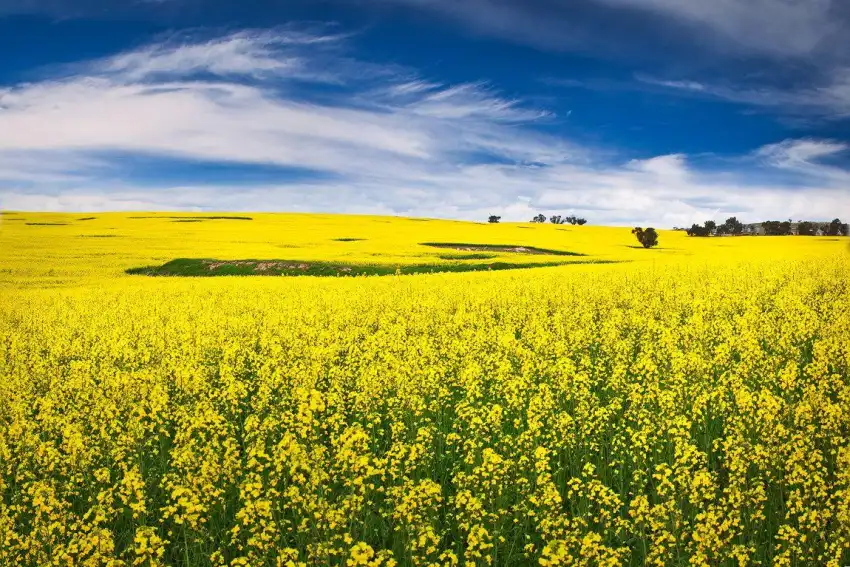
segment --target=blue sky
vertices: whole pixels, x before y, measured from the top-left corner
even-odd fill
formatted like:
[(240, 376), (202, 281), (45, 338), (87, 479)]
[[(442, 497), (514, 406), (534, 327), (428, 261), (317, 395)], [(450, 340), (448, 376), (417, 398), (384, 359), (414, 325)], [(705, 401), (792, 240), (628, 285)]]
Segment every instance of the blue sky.
[(98, 210), (297, 211), (372, 213), (481, 220), (498, 213), (505, 220), (527, 220), (536, 213), (581, 215), (595, 224), (677, 226), (735, 215), (744, 220), (850, 217), (850, 4), (841, 0), (291, 0), (277, 2), (253, 0), (0, 0), (0, 208), (22, 210)]

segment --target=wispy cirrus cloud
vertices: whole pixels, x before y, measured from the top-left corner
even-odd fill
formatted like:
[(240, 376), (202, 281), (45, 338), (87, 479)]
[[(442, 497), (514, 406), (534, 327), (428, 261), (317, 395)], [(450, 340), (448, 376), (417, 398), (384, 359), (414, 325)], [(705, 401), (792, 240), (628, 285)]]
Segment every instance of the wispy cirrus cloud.
[(804, 114), (838, 120), (850, 117), (850, 67), (833, 69), (820, 84), (794, 88), (726, 86), (714, 85), (710, 83), (687, 80), (666, 80), (643, 75), (637, 76), (638, 82), (688, 94), (715, 98), (748, 105), (770, 108), (785, 114)]
[[(307, 71), (305, 63), (295, 49), (290, 49), (291, 53), (283, 55), (279, 52), (281, 48), (295, 48), (333, 41), (334, 38), (282, 31), (240, 32), (224, 37), (196, 43), (181, 43), (178, 38), (107, 58), (90, 64), (90, 69), (100, 75), (112, 75), (129, 82), (138, 81), (159, 77), (184, 76), (202, 72), (220, 76), (243, 75), (258, 77), (271, 74), (295, 77)], [(319, 77), (308, 75), (311, 80)]]
[[(840, 44), (847, 45), (847, 40), (842, 35), (850, 18), (850, 8), (838, 0), (717, 0), (710, 2), (686, 0), (369, 0), (373, 2), (394, 3), (431, 11), (467, 24), (476, 31), (544, 48), (610, 52), (612, 47), (623, 47), (644, 35), (652, 36), (661, 33), (692, 42), (697, 41), (714, 51), (732, 53), (748, 53), (779, 57), (805, 57)], [(622, 26), (622, 31), (627, 33), (609, 35), (594, 33), (602, 21), (610, 28), (620, 30), (620, 19), (641, 23), (639, 27)]]
[(848, 15), (839, 2), (832, 0), (716, 0), (709, 2), (685, 0), (598, 0), (606, 4), (651, 12), (686, 23), (714, 34), (726, 43), (721, 48), (734, 51), (747, 50), (782, 56), (804, 56), (815, 51), (842, 29), (842, 18)]
[(747, 86), (743, 83), (735, 86), (715, 84), (709, 81), (700, 81), (689, 79), (665, 79), (639, 72), (629, 79), (594, 78), (581, 80), (571, 78), (541, 77), (541, 83), (554, 87), (575, 88), (604, 92), (623, 91), (649, 91), (655, 94), (662, 94), (719, 100), (767, 110), (780, 116), (794, 116), (809, 117), (827, 121), (841, 121), (850, 117), (850, 67), (835, 69), (816, 83), (810, 83), (803, 87)]
[[(13, 209), (132, 209), (304, 210), (406, 214), (479, 219), (494, 211), (511, 220), (523, 220), (540, 211), (577, 212), (599, 223), (688, 224), (712, 214), (738, 214), (746, 218), (786, 215), (820, 217), (831, 215), (844, 201), (842, 172), (817, 160), (845, 149), (838, 145), (806, 146), (793, 141), (745, 158), (751, 170), (723, 174), (697, 169), (682, 155), (613, 162), (565, 138), (545, 133), (536, 126), (550, 119), (550, 113), (501, 94), (483, 82), (447, 84), (421, 77), (413, 70), (360, 61), (347, 55), (345, 39), (336, 35), (283, 29), (240, 32), (213, 39), (176, 38), (102, 59), (80, 63), (52, 79), (0, 88), (0, 204)], [(273, 182), (229, 184), (209, 179), (198, 185), (176, 182), (153, 168), (143, 187), (122, 176), (127, 155), (190, 161), (202, 170), (204, 163), (298, 169), (302, 173)], [(793, 192), (782, 184), (760, 182), (760, 171), (790, 171), (806, 177), (806, 190)]]
[[(82, 73), (58, 79), (0, 89), (1, 125), (0, 148), (23, 150), (119, 150), (174, 154), (201, 159), (242, 161), (305, 166), (346, 173), (363, 167), (363, 157), (387, 159), (425, 159), (446, 150), (445, 142), (453, 138), (459, 147), (476, 138), (481, 149), (498, 151), (497, 145), (483, 142), (503, 122), (523, 122), (543, 117), (546, 113), (522, 108), (517, 101), (499, 99), (479, 83), (445, 86), (433, 83), (424, 88), (410, 88), (415, 81), (393, 79), (392, 66), (377, 74), (375, 65), (314, 53), (314, 45), (339, 43), (338, 37), (270, 32), (242, 32), (202, 43), (155, 45), (73, 67)], [(340, 83), (346, 90), (330, 102), (317, 102), (312, 87), (328, 82)], [(527, 135), (528, 148), (543, 147), (544, 142)]]
[(646, 90), (647, 85), (673, 93), (723, 100), (754, 107), (788, 122), (812, 118), (845, 121), (850, 115), (850, 22), (850, 3), (838, 0), (726, 0), (706, 1), (680, 0), (358, 0), (382, 4), (397, 4), (459, 22), (475, 34), (492, 36), (548, 50), (576, 52), (642, 69), (643, 82), (639, 84), (606, 76), (581, 81), (574, 77), (563, 77), (552, 81), (581, 83), (600, 90)]

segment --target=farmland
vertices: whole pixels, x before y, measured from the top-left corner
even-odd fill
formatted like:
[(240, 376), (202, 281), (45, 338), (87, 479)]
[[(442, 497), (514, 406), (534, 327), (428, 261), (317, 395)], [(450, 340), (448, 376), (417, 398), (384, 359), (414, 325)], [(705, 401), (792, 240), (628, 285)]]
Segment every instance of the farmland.
[(758, 565), (839, 567), (850, 562), (850, 259), (847, 238), (795, 237), (688, 238), (684, 233), (660, 231), (660, 247), (643, 250), (627, 228), (517, 224), (490, 225), (437, 220), (323, 215), (77, 214), (5, 213), (0, 224), (0, 565), (344, 566), (613, 566)]

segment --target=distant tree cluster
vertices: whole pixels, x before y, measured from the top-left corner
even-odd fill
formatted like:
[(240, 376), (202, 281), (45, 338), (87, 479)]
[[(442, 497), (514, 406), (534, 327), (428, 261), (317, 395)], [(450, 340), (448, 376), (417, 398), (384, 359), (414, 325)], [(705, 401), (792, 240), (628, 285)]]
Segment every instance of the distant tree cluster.
[(739, 221), (736, 217), (730, 217), (721, 225), (716, 227), (716, 233), (719, 234), (738, 235), (742, 234), (744, 227), (743, 223)]
[(501, 220), (501, 216), (491, 215), (488, 218), (488, 223), (494, 224), (499, 222)]
[(718, 225), (712, 220), (705, 221), (703, 225), (693, 224), (690, 228), (686, 230), (688, 235), (693, 236), (728, 235), (739, 235), (743, 233), (744, 228), (744, 224), (735, 217), (729, 217), (723, 224)]
[[(549, 218), (549, 221), (553, 224), (560, 224), (583, 225), (587, 223), (586, 219), (573, 216), (568, 216), (554, 215)], [(546, 218), (544, 214), (539, 214), (532, 218), (530, 222), (535, 223), (546, 223)]]
[(644, 229), (641, 227), (635, 227), (631, 232), (635, 235), (637, 239), (644, 248), (652, 248), (658, 244), (658, 235), (656, 230), (651, 227)]
[(701, 226), (697, 224), (693, 224), (690, 228), (686, 230), (688, 236), (706, 237), (714, 234), (716, 229), (716, 224), (713, 220), (708, 220)]
[[(767, 221), (760, 223), (761, 230), (764, 235), (773, 236), (797, 235), (806, 236), (824, 235), (829, 236), (845, 236), (850, 235), (850, 230), (847, 224), (836, 218), (828, 223), (822, 223), (807, 221), (800, 221), (793, 223), (790, 219), (786, 221)], [(735, 217), (730, 217), (723, 224), (718, 225), (712, 220), (705, 221), (703, 225), (694, 224), (686, 231), (689, 236), (705, 237), (727, 235), (740, 235), (746, 232), (744, 224)]]
[[(796, 234), (803, 236), (816, 236), (820, 235), (827, 236), (846, 236), (850, 235), (850, 225), (843, 223), (840, 219), (836, 218), (828, 223), (824, 222), (798, 221), (796, 228)], [(782, 223), (783, 228), (787, 228), (784, 223)], [(795, 233), (792, 228), (791, 233)]]
[(761, 224), (765, 235), (772, 236), (779, 236), (792, 235), (793, 233), (792, 224), (790, 220), (788, 221), (766, 221)]
[(850, 236), (850, 224), (841, 222), (837, 217), (827, 224), (825, 222), (822, 228), (823, 232), (828, 236)]
[(807, 221), (803, 221), (798, 224), (797, 230), (797, 234), (803, 236), (815, 236), (820, 228), (819, 224), (814, 222)]

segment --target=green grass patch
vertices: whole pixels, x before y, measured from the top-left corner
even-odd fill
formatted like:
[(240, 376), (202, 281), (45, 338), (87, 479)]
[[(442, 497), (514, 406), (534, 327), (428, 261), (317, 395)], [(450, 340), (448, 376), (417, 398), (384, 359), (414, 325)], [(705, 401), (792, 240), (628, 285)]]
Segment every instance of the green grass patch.
[(360, 238), (345, 237), (343, 238), (337, 238), (333, 239), (334, 241), (341, 242), (353, 242), (362, 241), (366, 239)]
[(121, 235), (113, 234), (89, 234), (85, 235), (78, 235), (78, 237), (83, 238), (115, 238), (122, 237)]
[(76, 219), (78, 221), (85, 221), (94, 220), (97, 218), (95, 217), (85, 217)]
[(33, 226), (67, 226), (68, 223), (61, 223), (41, 222), (27, 222), (26, 225)]
[(425, 264), (397, 266), (393, 265), (367, 264), (358, 265), (329, 262), (311, 262), (292, 260), (228, 260), (179, 258), (168, 262), (160, 266), (150, 266), (127, 269), (126, 273), (133, 275), (195, 277), (228, 276), (309, 276), (330, 277), (404, 275), (450, 272), (497, 271), (503, 270), (536, 268), (580, 264), (604, 264), (617, 262), (604, 260), (569, 262), (517, 263), (501, 262), (474, 264)]
[(572, 256), (585, 256), (585, 254), (567, 251), (546, 249), (529, 246), (510, 244), (502, 244), (498, 245), (490, 244), (448, 243), (424, 242), (420, 245), (439, 248), (448, 248), (460, 251), (468, 251), (509, 253), (543, 255)]

